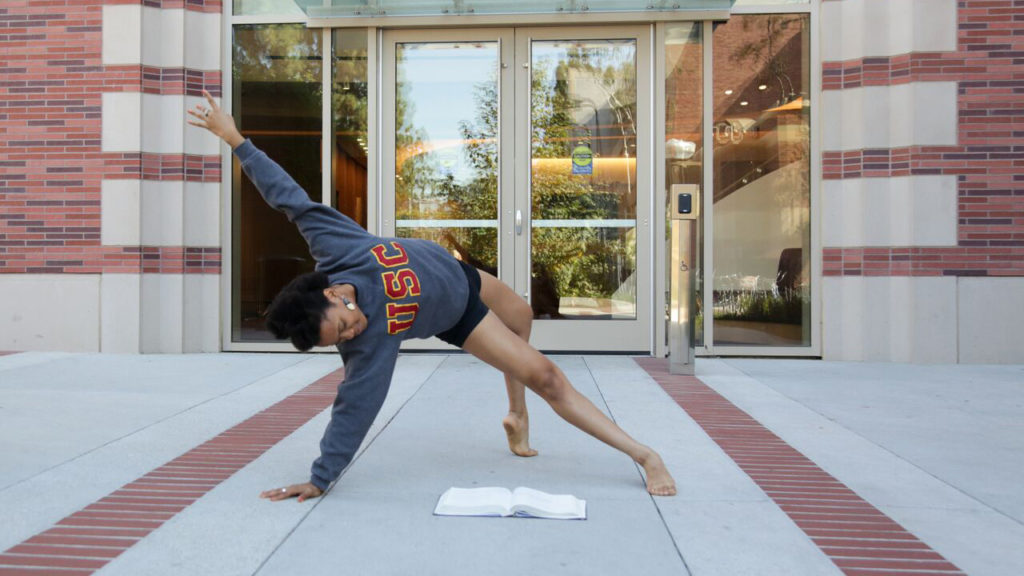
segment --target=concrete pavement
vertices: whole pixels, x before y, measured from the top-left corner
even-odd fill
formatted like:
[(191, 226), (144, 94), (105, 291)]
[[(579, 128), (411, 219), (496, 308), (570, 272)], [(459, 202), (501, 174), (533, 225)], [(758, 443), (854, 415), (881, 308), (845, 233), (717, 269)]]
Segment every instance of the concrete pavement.
[[(700, 359), (696, 379), (677, 381), (659, 374), (656, 363), (619, 356), (555, 356), (555, 360), (582, 392), (639, 440), (661, 451), (681, 492), (674, 499), (647, 496), (640, 471), (629, 459), (564, 423), (535, 396), (530, 398), (532, 443), (541, 456), (525, 460), (508, 454), (500, 424), (506, 406), (500, 374), (466, 355), (402, 355), (389, 397), (355, 461), (327, 496), (304, 503), (271, 503), (255, 497), (262, 489), (306, 480), (324, 426), (335, 376), (315, 383), (342, 367), (334, 355), (248, 354), (157, 356), (22, 353), (0, 356), (0, 549), (0, 574), (100, 574), (277, 575), (321, 573), (368, 574), (692, 574), (696, 575), (967, 574), (1002, 576), (1024, 573), (1024, 494), (1018, 479), (1024, 471), (1024, 366), (920, 366), (784, 360)], [(450, 486), (524, 486), (586, 498), (590, 517), (584, 522), (434, 517), (431, 513), (441, 491)], [(245, 458), (224, 448), (244, 445)], [(864, 526), (887, 527), (880, 536)]]

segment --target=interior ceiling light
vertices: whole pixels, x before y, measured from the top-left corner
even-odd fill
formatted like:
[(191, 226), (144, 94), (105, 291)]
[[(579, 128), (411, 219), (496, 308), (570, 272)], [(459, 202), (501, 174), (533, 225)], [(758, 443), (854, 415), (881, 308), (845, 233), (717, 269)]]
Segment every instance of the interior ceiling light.
[(729, 95), (733, 94), (733, 90), (732, 89), (728, 89), (723, 92), (727, 95)]
[(762, 84), (758, 86), (758, 90), (763, 91), (767, 89), (767, 85), (763, 84)]
[(742, 106), (747, 106), (748, 104), (748, 102), (746, 101), (741, 101), (740, 104)]

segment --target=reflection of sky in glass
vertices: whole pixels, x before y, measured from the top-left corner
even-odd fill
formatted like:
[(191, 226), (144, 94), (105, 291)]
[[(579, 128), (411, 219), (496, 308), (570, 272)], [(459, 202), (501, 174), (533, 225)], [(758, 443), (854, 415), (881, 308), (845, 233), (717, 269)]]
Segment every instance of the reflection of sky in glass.
[(475, 170), (468, 163), (461, 141), (463, 137), (459, 122), (477, 125), (481, 106), (477, 100), (475, 86), (482, 82), (495, 81), (497, 69), (497, 43), (451, 43), (403, 44), (398, 52), (396, 72), (400, 89), (398, 96), (406, 98), (411, 106), (406, 112), (408, 124), (425, 133), (426, 140), (435, 146), (434, 154), (443, 174), (451, 173), (458, 183), (464, 184), (474, 178)]
[(297, 2), (293, 0), (234, 0), (233, 5), (233, 14), (238, 15), (272, 15), (280, 17), (306, 17), (305, 8), (316, 3), (310, 0), (301, 0)]
[[(634, 82), (635, 40), (612, 40), (536, 41), (532, 43), (533, 77), (543, 90), (553, 94), (559, 81), (565, 81), (571, 105), (559, 111), (569, 114), (569, 124), (564, 125), (573, 144), (588, 142), (594, 153), (605, 158), (623, 156), (622, 141), (626, 136), (635, 136), (635, 132), (628, 115), (618, 115), (614, 109), (633, 104), (635, 113), (635, 97), (620, 102), (615, 93), (619, 84), (630, 85)], [(558, 144), (559, 139), (535, 128), (533, 146), (535, 154), (540, 146)], [(533, 109), (534, 116), (551, 112), (539, 109)], [(614, 81), (606, 77), (609, 69), (614, 71)]]

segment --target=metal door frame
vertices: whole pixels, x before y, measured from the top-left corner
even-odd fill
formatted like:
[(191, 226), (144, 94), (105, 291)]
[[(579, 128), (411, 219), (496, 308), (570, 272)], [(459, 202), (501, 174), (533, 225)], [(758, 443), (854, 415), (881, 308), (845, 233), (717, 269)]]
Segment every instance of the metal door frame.
[[(535, 320), (531, 341), (538, 349), (556, 351), (635, 352), (647, 354), (654, 350), (653, 230), (651, 225), (654, 195), (650, 193), (654, 180), (653, 148), (651, 25), (609, 27), (510, 28), (383, 30), (380, 53), (381, 105), (380, 128), (380, 235), (395, 236), (395, 137), (396, 71), (395, 66), (396, 44), (422, 42), (498, 41), (501, 66), (499, 77), (499, 127), (498, 256), (499, 276), (523, 296), (530, 283), (529, 234), (515, 235), (517, 209), (523, 216), (522, 228), (529, 231), (530, 133), (530, 44), (531, 40), (631, 38), (636, 40), (637, 84), (637, 173), (637, 272), (637, 311), (635, 320)], [(404, 349), (452, 349), (448, 345), (434, 338), (426, 340), (406, 341)], [(623, 323), (631, 324), (624, 331)]]
[[(652, 25), (595, 26), (516, 28), (515, 70), (522, 80), (516, 83), (515, 116), (516, 176), (516, 208), (524, 214), (523, 229), (530, 230), (530, 166), (528, 161), (531, 157), (530, 81), (532, 54), (530, 48), (532, 40), (561, 40), (636, 39), (637, 104), (637, 144), (636, 269), (635, 273), (637, 301), (636, 320), (534, 320), (531, 341), (538, 349), (556, 351), (618, 352), (651, 353), (654, 349), (653, 325), (654, 305), (653, 276), (653, 193), (654, 175), (652, 90), (655, 77), (652, 73), (651, 35)], [(521, 294), (529, 290), (530, 278), (530, 234), (517, 237), (517, 253), (526, 254), (526, 258), (516, 258), (516, 291)]]

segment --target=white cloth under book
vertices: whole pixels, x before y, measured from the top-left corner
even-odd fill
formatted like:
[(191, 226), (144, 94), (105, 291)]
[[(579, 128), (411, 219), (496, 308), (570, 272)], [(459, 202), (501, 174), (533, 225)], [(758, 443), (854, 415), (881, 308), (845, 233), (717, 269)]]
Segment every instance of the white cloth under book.
[(510, 516), (555, 519), (586, 519), (586, 501), (571, 495), (556, 495), (524, 487), (518, 487), (512, 490), (502, 487), (465, 488), (451, 487), (442, 494), (434, 510), (434, 515), (445, 516)]

